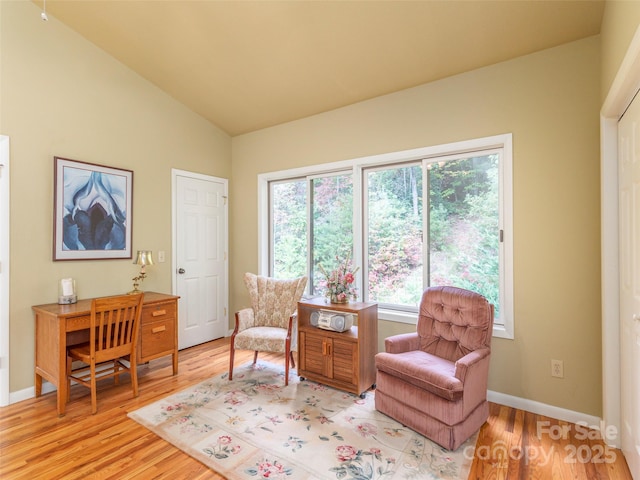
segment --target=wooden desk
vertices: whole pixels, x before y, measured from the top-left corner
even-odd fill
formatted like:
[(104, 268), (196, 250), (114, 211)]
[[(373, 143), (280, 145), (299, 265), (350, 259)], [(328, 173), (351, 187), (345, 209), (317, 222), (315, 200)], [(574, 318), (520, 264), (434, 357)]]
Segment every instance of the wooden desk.
[[(75, 304), (61, 305), (57, 303), (33, 306), (35, 318), (35, 395), (40, 396), (42, 392), (42, 383), (44, 378), (57, 387), (57, 407), (58, 415), (64, 415), (67, 398), (66, 357), (67, 347), (88, 341), (89, 334), (91, 303), (92, 299), (82, 299)], [(137, 357), (138, 364), (167, 355), (172, 355), (174, 376), (178, 372), (178, 351), (177, 332), (178, 296), (169, 295), (152, 292), (144, 292), (140, 334), (138, 338)]]

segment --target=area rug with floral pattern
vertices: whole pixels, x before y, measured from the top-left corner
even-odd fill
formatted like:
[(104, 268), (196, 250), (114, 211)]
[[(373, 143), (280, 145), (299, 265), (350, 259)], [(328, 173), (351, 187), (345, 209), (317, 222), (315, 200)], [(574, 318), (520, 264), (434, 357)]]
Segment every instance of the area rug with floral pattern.
[(307, 380), (301, 381), (292, 373), (288, 386), (284, 387), (284, 368), (264, 362), (236, 367), (233, 380), (229, 381), (226, 373), (129, 413), (131, 418), (228, 479), (288, 479), (295, 480), (318, 479), (467, 479), (477, 436), (472, 437), (456, 451), (448, 451), (376, 410), (374, 406), (374, 392), (368, 392), (365, 399)]

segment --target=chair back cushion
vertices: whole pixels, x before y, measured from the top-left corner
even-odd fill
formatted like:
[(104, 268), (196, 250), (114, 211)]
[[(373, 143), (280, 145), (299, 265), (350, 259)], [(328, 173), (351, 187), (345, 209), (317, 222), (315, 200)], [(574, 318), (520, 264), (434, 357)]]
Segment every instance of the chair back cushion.
[(293, 279), (278, 279), (256, 275), (251, 273), (246, 273), (244, 277), (245, 284), (248, 290), (254, 314), (254, 326), (278, 327), (287, 329), (290, 316), (296, 312), (297, 304), (303, 295), (307, 280), (306, 276)]
[(485, 297), (472, 291), (450, 286), (428, 287), (423, 294), (421, 302), (417, 330), (420, 337), (420, 349), (426, 352), (448, 360), (454, 362), (472, 351), (482, 348), (490, 348), (494, 314), (493, 305), (489, 303)]

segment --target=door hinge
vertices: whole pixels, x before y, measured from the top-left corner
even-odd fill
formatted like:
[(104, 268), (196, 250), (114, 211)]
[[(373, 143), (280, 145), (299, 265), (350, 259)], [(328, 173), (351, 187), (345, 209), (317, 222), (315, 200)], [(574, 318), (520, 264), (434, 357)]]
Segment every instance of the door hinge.
[(227, 204), (228, 196), (222, 196), (222, 197), (224, 200), (224, 205), (226, 205)]
[(501, 229), (499, 233), (499, 241), (500, 243), (504, 242), (504, 231)]

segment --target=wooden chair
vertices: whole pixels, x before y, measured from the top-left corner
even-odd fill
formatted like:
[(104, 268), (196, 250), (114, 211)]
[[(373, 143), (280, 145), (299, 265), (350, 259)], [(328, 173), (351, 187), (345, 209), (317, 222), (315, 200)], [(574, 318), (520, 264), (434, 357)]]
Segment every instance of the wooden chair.
[(297, 303), (301, 298), (307, 282), (307, 276), (291, 279), (278, 279), (246, 273), (244, 279), (251, 300), (252, 308), (245, 308), (236, 313), (236, 321), (235, 328), (231, 336), (230, 351), (229, 381), (233, 379), (234, 358), (235, 350), (254, 350), (254, 363), (256, 363), (259, 351), (285, 353), (285, 386), (288, 382), (290, 363), (295, 369), (295, 361), (293, 352), (297, 351)]
[[(119, 374), (126, 372), (130, 373), (134, 397), (138, 397), (137, 366), (136, 360), (137, 354), (137, 343), (142, 310), (143, 294), (138, 294), (97, 298), (92, 301), (90, 331), (90, 342), (70, 347), (67, 353), (67, 389), (69, 393), (72, 380), (86, 387), (91, 389), (92, 415), (97, 412), (96, 383), (97, 379), (114, 377), (114, 384), (119, 384)], [(79, 368), (73, 369), (72, 364), (75, 359), (87, 364)], [(128, 358), (129, 366), (122, 361)]]

